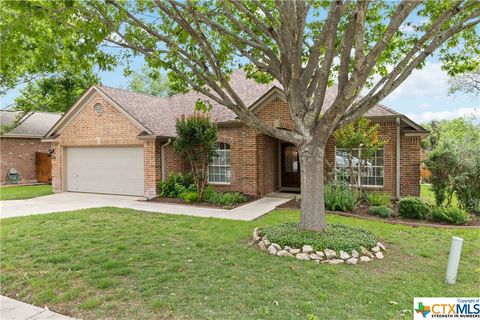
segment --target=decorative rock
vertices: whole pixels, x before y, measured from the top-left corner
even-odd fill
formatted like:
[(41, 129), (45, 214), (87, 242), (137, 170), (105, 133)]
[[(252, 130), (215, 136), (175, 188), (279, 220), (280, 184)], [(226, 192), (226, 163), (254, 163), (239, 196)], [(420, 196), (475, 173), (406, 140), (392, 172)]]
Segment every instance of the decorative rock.
[(346, 262), (348, 264), (353, 265), (357, 264), (358, 259), (354, 257), (347, 259)]
[(323, 251), (318, 251), (314, 252), (319, 256), (320, 256), (322, 260), (325, 256), (325, 255)]
[(373, 259), (374, 255), (373, 257), (373, 254), (364, 247), (362, 247), (364, 246), (360, 247), (361, 251), (361, 254), (367, 256), (372, 259)]
[(383, 243), (377, 242), (377, 248), (378, 246), (381, 250), (386, 251), (386, 247), (382, 244)]
[(296, 259), (301, 260), (310, 260), (310, 258), (308, 254), (306, 253), (300, 253), (296, 254)]
[(336, 255), (336, 251), (329, 249), (325, 249), (324, 251), (326, 259), (328, 259), (335, 258), (337, 254)]
[(271, 244), (268, 248), (268, 252), (272, 255), (276, 255), (277, 251), (277, 249), (272, 245)]
[(314, 251), (312, 247), (313, 246), (308, 245), (304, 245), (302, 248), (302, 252), (305, 253), (310, 253)]
[(357, 252), (354, 248), (351, 253), (352, 257), (356, 258), (360, 257), (359, 256), (358, 250)]
[(361, 262), (369, 262), (373, 260), (369, 257), (367, 256), (361, 256), (360, 259)]
[(376, 253), (380, 251), (380, 248), (377, 246), (376, 246), (371, 249), (374, 253)]
[(378, 252), (376, 252), (375, 255), (376, 258), (381, 260), (382, 258), (383, 260), (384, 256), (382, 252), (380, 251)]
[(339, 257), (344, 260), (348, 259), (350, 258), (349, 254), (344, 251), (341, 250), (339, 254)]
[(263, 251), (266, 251), (267, 249), (263, 241), (261, 241), (259, 242), (258, 243), (259, 248)]
[(276, 250), (277, 248), (277, 251), (281, 250), (281, 246), (275, 243), (270, 244), (275, 247)]
[(344, 263), (344, 260), (340, 259), (332, 259), (328, 260), (323, 261), (329, 264), (335, 264), (333, 265)]
[(290, 253), (294, 255), (300, 253), (301, 250), (300, 249), (292, 248), (289, 250)]
[(281, 250), (276, 253), (277, 256), (282, 256), (280, 257), (286, 256), (293, 257), (292, 253), (291, 255), (287, 250)]
[(266, 240), (264, 237), (263, 242), (264, 243), (266, 247), (268, 247), (272, 244), (271, 243), (267, 238)]
[(253, 231), (253, 241), (258, 242), (256, 241), (260, 241), (261, 238), (260, 237), (258, 234), (258, 227), (256, 227)]
[(311, 260), (320, 260), (323, 258), (321, 257), (315, 253), (311, 253), (309, 256)]
[(288, 246), (284, 246), (284, 250), (285, 250), (289, 252), (290, 252), (290, 251), (292, 248)]

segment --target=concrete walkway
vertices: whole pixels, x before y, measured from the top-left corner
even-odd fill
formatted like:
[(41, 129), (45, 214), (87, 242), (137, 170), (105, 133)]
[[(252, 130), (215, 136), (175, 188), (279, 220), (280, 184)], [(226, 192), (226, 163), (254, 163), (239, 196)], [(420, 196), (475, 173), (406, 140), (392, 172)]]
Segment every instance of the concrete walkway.
[(144, 198), (138, 197), (97, 194), (65, 192), (31, 199), (19, 200), (0, 201), (0, 218), (15, 217), (76, 210), (108, 206), (169, 214), (181, 214), (202, 217), (215, 217), (227, 219), (250, 221), (262, 216), (272, 210), (277, 206), (289, 200), (288, 199), (268, 196), (231, 210), (218, 209), (210, 208), (154, 202), (140, 201)]
[(69, 317), (52, 312), (45, 309), (12, 299), (4, 296), (0, 296), (0, 319), (5, 320), (64, 320), (75, 319)]

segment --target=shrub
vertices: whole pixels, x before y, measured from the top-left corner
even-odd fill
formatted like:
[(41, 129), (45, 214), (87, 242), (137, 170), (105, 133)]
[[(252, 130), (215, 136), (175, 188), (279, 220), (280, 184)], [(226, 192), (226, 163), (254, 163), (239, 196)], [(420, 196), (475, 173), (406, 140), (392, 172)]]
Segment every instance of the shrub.
[(340, 183), (330, 183), (325, 185), (324, 193), (325, 201), (325, 208), (328, 210), (339, 211), (343, 211), (345, 212), (354, 210), (358, 202), (358, 198), (356, 192), (349, 187), (348, 185)]
[(168, 179), (164, 181), (160, 181), (158, 184), (159, 196), (169, 198), (176, 198), (180, 197), (183, 193), (188, 192), (196, 191), (196, 189), (193, 178), (192, 174), (190, 173), (183, 175), (180, 173), (172, 173), (168, 178)]
[(384, 205), (379, 205), (381, 206), (373, 206), (369, 207), (368, 212), (370, 214), (379, 216), (385, 218), (390, 218), (393, 212), (392, 209)]
[(407, 197), (399, 200), (399, 215), (403, 217), (409, 218), (420, 219), (424, 219), (428, 216), (429, 212), (429, 208), (427, 204), (417, 197)]
[(204, 190), (204, 192), (202, 198), (203, 200), (208, 201), (216, 192), (213, 188), (212, 186), (207, 186)]
[(361, 245), (367, 248), (375, 247), (378, 238), (370, 232), (360, 228), (339, 224), (328, 224), (324, 230), (320, 232), (306, 231), (300, 230), (297, 223), (290, 222), (286, 223), (273, 225), (260, 228), (260, 235), (265, 236), (271, 241), (282, 246), (288, 246), (300, 248), (304, 245), (311, 245), (316, 250), (332, 249), (337, 251), (342, 250), (350, 252), (352, 249), (359, 250)]
[(438, 206), (433, 208), (432, 208), (430, 212), (429, 219), (436, 221), (443, 221), (449, 223), (461, 225), (466, 224), (471, 220), (470, 214), (464, 210), (460, 208), (452, 207), (444, 207)]
[(230, 206), (231, 206), (247, 201), (247, 198), (242, 194), (238, 192), (226, 192), (228, 193), (213, 192), (208, 199), (205, 199), (206, 201), (211, 203), (215, 205)]
[(189, 204), (195, 202), (199, 200), (199, 196), (197, 192), (195, 191), (188, 191), (183, 193), (182, 192), (181, 197), (184, 199), (185, 203)]
[(374, 206), (386, 206), (390, 204), (390, 194), (386, 193), (367, 193), (366, 198), (369, 205)]

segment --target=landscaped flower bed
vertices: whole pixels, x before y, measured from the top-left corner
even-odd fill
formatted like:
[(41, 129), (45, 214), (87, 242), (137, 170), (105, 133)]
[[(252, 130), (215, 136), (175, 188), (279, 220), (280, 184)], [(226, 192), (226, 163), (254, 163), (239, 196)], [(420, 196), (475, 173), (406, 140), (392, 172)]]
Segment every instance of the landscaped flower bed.
[(368, 262), (374, 259), (383, 259), (384, 257), (382, 250), (386, 250), (385, 246), (379, 242), (376, 236), (370, 232), (360, 228), (338, 224), (331, 224), (326, 227), (324, 231), (320, 232), (303, 231), (298, 229), (298, 223), (285, 223), (253, 229), (253, 240), (262, 251), (267, 251), (269, 254), (284, 257), (294, 257), (299, 260), (312, 260), (318, 263), (338, 264), (345, 263), (354, 265), (360, 262)]
[(193, 204), (202, 206), (219, 207), (227, 209), (231, 209), (247, 202), (255, 199), (255, 197), (247, 196), (239, 192), (216, 192), (210, 185), (205, 189), (202, 197), (200, 197), (195, 186), (192, 174), (188, 173), (184, 175), (179, 173), (170, 175), (167, 180), (159, 182), (158, 187), (159, 193), (159, 197), (150, 201), (175, 203), (180, 204)]
[[(457, 206), (436, 206), (418, 197), (406, 197), (397, 202), (391, 200), (391, 196), (386, 193), (371, 192), (358, 196), (356, 191), (344, 185), (334, 184), (327, 184), (325, 188), (325, 209), (332, 212), (345, 212), (349, 214), (372, 219), (387, 220), (391, 222), (426, 224), (457, 225), (475, 226), (480, 225), (480, 216), (474, 214), (470, 214)], [(289, 201), (277, 207), (279, 209), (300, 209), (301, 205), (301, 200), (297, 198)]]

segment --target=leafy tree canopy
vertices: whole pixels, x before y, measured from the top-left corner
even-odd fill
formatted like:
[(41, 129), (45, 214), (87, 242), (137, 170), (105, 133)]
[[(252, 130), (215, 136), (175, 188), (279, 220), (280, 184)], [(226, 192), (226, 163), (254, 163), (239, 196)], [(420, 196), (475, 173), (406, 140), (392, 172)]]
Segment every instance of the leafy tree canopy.
[(449, 82), (450, 86), (449, 92), (453, 94), (454, 93), (462, 93), (476, 96), (480, 96), (480, 68), (471, 72), (467, 72), (463, 74), (460, 74), (450, 78)]
[(467, 138), (473, 142), (480, 142), (480, 127), (474, 124), (475, 118), (473, 117), (468, 117), (466, 118), (459, 118), (451, 120), (433, 121), (422, 125), (431, 132), (427, 137), (422, 140), (422, 148), (426, 151), (432, 151), (445, 140), (456, 141), (462, 141)]
[(166, 98), (171, 96), (176, 92), (171, 89), (168, 78), (157, 70), (153, 70), (144, 65), (140, 71), (132, 72), (130, 81), (128, 87), (130, 90), (143, 93), (157, 96)]
[(92, 72), (86, 71), (78, 74), (74, 74), (67, 72), (60, 74), (55, 74), (48, 77), (43, 77), (27, 84), (27, 86), (20, 90), (20, 96), (15, 99), (13, 109), (19, 110), (25, 113), (31, 111), (64, 112), (68, 110), (85, 91), (94, 84), (99, 84), (99, 78)]

